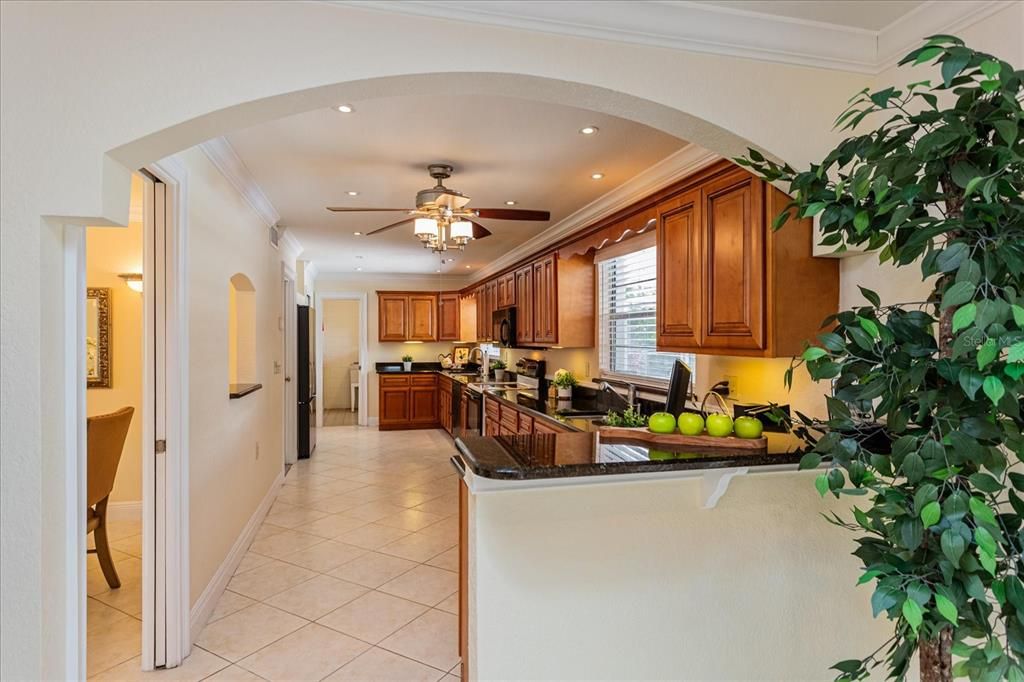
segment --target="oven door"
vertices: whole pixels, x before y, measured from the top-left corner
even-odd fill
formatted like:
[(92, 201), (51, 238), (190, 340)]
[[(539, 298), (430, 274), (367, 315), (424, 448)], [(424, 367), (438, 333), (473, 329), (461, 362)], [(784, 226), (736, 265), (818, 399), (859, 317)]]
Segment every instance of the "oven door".
[(473, 435), (477, 436), (481, 435), (482, 421), (482, 396), (468, 389), (463, 391), (462, 396), (462, 417), (460, 431), (460, 435)]

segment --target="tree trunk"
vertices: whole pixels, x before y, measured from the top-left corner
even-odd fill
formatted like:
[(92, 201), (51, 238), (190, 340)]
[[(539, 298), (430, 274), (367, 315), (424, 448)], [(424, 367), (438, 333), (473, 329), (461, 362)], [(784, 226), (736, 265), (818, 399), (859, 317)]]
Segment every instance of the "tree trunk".
[(919, 654), (920, 676), (921, 682), (953, 682), (951, 649), (952, 645), (952, 628), (943, 628), (935, 640), (921, 640), (918, 647)]

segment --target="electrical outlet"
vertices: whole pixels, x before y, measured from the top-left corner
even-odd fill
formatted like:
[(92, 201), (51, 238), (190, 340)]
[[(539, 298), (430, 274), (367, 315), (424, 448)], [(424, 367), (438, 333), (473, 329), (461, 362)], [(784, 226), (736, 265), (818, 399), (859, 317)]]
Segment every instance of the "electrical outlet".
[(260, 449), (259, 442), (257, 442), (255, 446), (255, 458), (258, 462), (260, 455)]
[(741, 394), (741, 389), (739, 377), (738, 375), (724, 375), (722, 380), (728, 381), (729, 385), (730, 396), (735, 397)]

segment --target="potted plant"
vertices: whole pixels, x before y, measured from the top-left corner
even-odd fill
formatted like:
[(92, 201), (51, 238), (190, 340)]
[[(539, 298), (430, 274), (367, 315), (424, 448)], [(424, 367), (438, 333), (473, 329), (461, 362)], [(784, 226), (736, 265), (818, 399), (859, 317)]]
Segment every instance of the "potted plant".
[(413, 357), (407, 354), (402, 356), (403, 367), (405, 372), (410, 372), (412, 368)]
[(502, 382), (506, 381), (506, 363), (500, 359), (495, 359), (490, 361), (490, 367), (493, 372), (494, 378), (496, 382)]
[(787, 183), (794, 200), (773, 224), (777, 230), (792, 216), (818, 216), (825, 246), (878, 248), (879, 261), (919, 268), (931, 291), (924, 301), (883, 304), (876, 292), (860, 287), (865, 303), (826, 319), (826, 328), (785, 373), (790, 385), (794, 366), (804, 365), (813, 379), (833, 382), (825, 433), (803, 457), (801, 468), (829, 467), (814, 482), (820, 494), (859, 496), (850, 521), (836, 516), (830, 521), (856, 534), (854, 555), (864, 564), (860, 583), (873, 583), (872, 609), (894, 621), (894, 636), (871, 654), (835, 664), (841, 680), (863, 679), (883, 663), (889, 677), (904, 679), (914, 653), (919, 655), (921, 681), (946, 681), (959, 674), (974, 680), (1024, 680), (1024, 476), (1016, 466), (1024, 449), (1021, 397), (1024, 389), (1024, 117), (1021, 105), (1024, 73), (996, 57), (973, 50), (954, 36), (933, 36), (899, 63), (938, 65), (940, 79), (858, 93), (835, 122), (844, 131), (856, 129), (869, 115), (874, 126), (840, 142), (823, 160), (800, 172), (750, 149), (749, 158), (736, 160), (773, 182)]
[(558, 369), (555, 374), (552, 383), (557, 389), (557, 397), (560, 399), (571, 399), (573, 387), (577, 385), (578, 381), (571, 371), (563, 369)]

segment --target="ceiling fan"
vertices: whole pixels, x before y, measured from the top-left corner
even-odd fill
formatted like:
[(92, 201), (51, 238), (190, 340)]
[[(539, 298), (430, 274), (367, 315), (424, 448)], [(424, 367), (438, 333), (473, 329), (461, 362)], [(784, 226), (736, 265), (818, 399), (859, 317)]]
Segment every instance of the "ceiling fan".
[(546, 221), (550, 219), (550, 213), (546, 211), (504, 208), (467, 208), (470, 198), (461, 192), (444, 186), (443, 181), (452, 176), (453, 166), (445, 164), (432, 164), (427, 167), (428, 174), (437, 181), (435, 186), (418, 192), (416, 196), (416, 208), (374, 208), (326, 207), (331, 212), (407, 212), (409, 217), (369, 232), (368, 236), (383, 232), (410, 222), (414, 223), (414, 233), (425, 247), (437, 251), (445, 251), (449, 249), (448, 238), (461, 251), (471, 239), (480, 239), (493, 234), (476, 221), (477, 218), (507, 220)]

